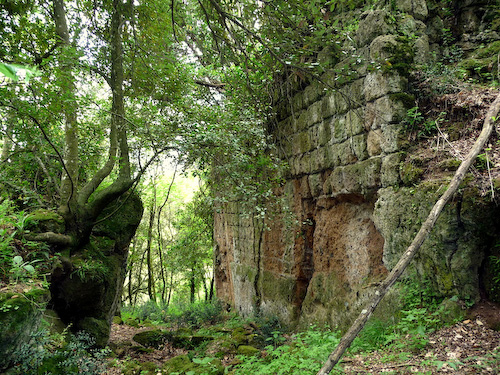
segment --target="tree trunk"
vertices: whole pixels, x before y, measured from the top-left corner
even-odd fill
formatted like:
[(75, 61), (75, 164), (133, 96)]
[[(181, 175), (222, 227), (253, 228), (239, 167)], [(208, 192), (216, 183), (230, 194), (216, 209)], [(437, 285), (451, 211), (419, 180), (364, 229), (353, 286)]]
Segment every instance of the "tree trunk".
[(214, 273), (212, 273), (212, 277), (210, 282), (209, 297), (209, 301), (213, 301), (214, 293)]
[[(72, 209), (71, 206), (76, 197), (75, 191), (77, 184), (79, 163), (77, 114), (75, 102), (75, 93), (76, 89), (72, 72), (72, 64), (67, 57), (65, 61), (60, 61), (60, 67), (58, 79), (61, 91), (62, 103), (62, 109), (65, 117), (64, 130), (64, 136), (65, 144), (63, 157), (65, 166), (62, 175), (60, 193), (60, 209), (64, 216), (68, 215)], [(64, 0), (53, 0), (53, 12), (58, 42), (63, 46), (63, 50), (70, 46), (70, 42), (66, 16), (66, 12), (64, 8)]]
[(191, 267), (190, 280), (190, 301), (192, 305), (195, 301), (196, 286), (195, 273), (195, 266), (193, 265), (192, 269)]
[(489, 138), (493, 129), (496, 118), (500, 110), (500, 93), (491, 105), (486, 115), (482, 131), (466, 158), (465, 158), (456, 172), (447, 189), (434, 206), (413, 241), (384, 281), (383, 281), (371, 300), (342, 338), (335, 351), (331, 353), (328, 359), (317, 375), (322, 375), (329, 374), (333, 367), (337, 364), (341, 357), (364, 326), (374, 311), (381, 300), (407, 267), (418, 251), (424, 241), (428, 236), (444, 207), (456, 191), (463, 180), (467, 171)]
[(149, 223), (148, 227), (147, 238), (147, 244), (146, 248), (147, 256), (148, 281), (148, 293), (150, 300), (155, 301), (156, 303), (156, 299), (154, 287), (154, 274), (153, 269), (152, 254), (151, 250), (153, 237), (153, 228), (155, 216), (156, 204), (156, 190), (153, 185), (153, 196), (150, 207)]

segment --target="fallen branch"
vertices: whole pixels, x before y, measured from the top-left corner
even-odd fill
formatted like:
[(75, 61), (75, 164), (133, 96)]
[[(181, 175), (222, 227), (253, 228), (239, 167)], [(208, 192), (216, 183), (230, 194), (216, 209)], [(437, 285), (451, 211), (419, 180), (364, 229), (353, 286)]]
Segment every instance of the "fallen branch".
[(435, 204), (413, 241), (387, 277), (380, 285), (366, 308), (361, 311), (361, 313), (349, 329), (344, 335), (336, 348), (331, 354), (317, 375), (322, 375), (329, 374), (332, 369), (338, 362), (344, 353), (364, 326), (374, 311), (381, 300), (407, 267), (429, 234), (444, 207), (448, 202), (456, 191), (463, 180), (467, 171), (489, 138), (494, 127), (494, 123), (500, 110), (500, 92), (497, 97), (490, 107), (486, 115), (482, 131), (468, 154), (459, 167), (445, 192)]

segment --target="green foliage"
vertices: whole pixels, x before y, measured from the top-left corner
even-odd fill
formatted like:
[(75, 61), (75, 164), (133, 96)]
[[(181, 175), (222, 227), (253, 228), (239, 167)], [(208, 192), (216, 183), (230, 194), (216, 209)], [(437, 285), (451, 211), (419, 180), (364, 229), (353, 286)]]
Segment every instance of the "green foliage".
[(93, 339), (85, 333), (81, 332), (73, 336), (65, 337), (65, 335), (51, 335), (44, 329), (32, 333), (32, 340), (27, 344), (22, 345), (13, 356), (15, 366), (13, 370), (13, 374), (26, 375), (70, 375), (74, 374), (97, 375), (103, 373), (106, 365), (105, 358), (108, 354), (108, 350), (97, 350), (91, 349), (93, 345)]
[(484, 153), (478, 155), (475, 162), (475, 167), (479, 170), (487, 170), (490, 166), (490, 162), (488, 156), (488, 151), (491, 151), (491, 148), (486, 148)]
[(168, 306), (152, 301), (148, 301), (135, 307), (125, 306), (121, 309), (125, 323), (129, 320), (137, 319), (140, 321), (149, 321), (162, 324), (165, 323), (194, 328), (199, 328), (205, 325), (213, 325), (222, 321), (224, 312), (223, 305), (219, 300), (212, 301), (199, 301), (192, 304), (180, 305), (172, 305)]
[(439, 305), (442, 301), (442, 297), (438, 296), (429, 282), (404, 281), (399, 284), (403, 298), (403, 306), (398, 315), (395, 322), (385, 321), (374, 319), (370, 320), (354, 341), (350, 349), (353, 352), (363, 352), (380, 349), (386, 347), (390, 347), (397, 350), (418, 352), (426, 346), (428, 334), (441, 327), (443, 323), (440, 317), (442, 313), (439, 308)]
[(266, 356), (262, 358), (260, 357), (240, 357), (243, 363), (235, 367), (234, 374), (263, 374), (286, 374), (288, 375), (310, 373), (315, 373), (319, 370), (331, 351), (338, 344), (339, 339), (337, 334), (328, 329), (321, 329), (315, 326), (311, 326), (307, 331), (294, 335), (290, 341), (283, 345), (277, 347), (270, 345), (266, 347)]
[(168, 320), (177, 323), (178, 325), (198, 328), (204, 325), (209, 324), (214, 325), (222, 320), (223, 307), (222, 303), (217, 300), (214, 301), (202, 301), (187, 305), (178, 312), (173, 312), (173, 314), (169, 316)]
[[(12, 282), (25, 281), (37, 278), (37, 273), (35, 269), (35, 264), (40, 263), (42, 259), (46, 261), (48, 257), (47, 249), (43, 246), (35, 243), (19, 239), (23, 233), (28, 231), (27, 227), (34, 221), (23, 211), (16, 211), (12, 202), (8, 199), (4, 199), (0, 204), (0, 280), (8, 281), (10, 277)], [(23, 257), (17, 253), (21, 248), (23, 252), (28, 254)]]
[(36, 273), (35, 269), (33, 265), (37, 260), (30, 262), (24, 262), (22, 256), (16, 255), (12, 260), (12, 267), (10, 271), (11, 274), (15, 283), (26, 280), (29, 278), (36, 278), (35, 272)]

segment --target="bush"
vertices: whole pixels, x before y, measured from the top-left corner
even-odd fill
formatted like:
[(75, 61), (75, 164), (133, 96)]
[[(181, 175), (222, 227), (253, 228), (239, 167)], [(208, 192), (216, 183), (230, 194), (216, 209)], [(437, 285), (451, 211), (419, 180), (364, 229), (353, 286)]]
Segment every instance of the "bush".
[[(318, 372), (321, 367), (333, 348), (339, 343), (339, 338), (337, 334), (327, 329), (320, 329), (316, 326), (312, 326), (305, 332), (295, 334), (290, 343), (277, 347), (270, 345), (266, 347), (266, 354), (264, 358), (256, 357), (239, 357), (243, 364), (237, 365), (233, 373), (235, 375), (240, 375), (252, 374), (257, 375), (272, 374), (301, 375), (306, 373), (311, 374)], [(336, 373), (335, 368), (332, 374)]]
[(203, 325), (208, 324), (216, 324), (222, 320), (223, 306), (221, 302), (217, 300), (213, 301), (205, 301), (199, 302), (189, 305), (177, 313), (172, 314), (169, 319), (181, 326), (186, 326), (195, 328), (199, 328)]
[(95, 375), (104, 373), (106, 365), (105, 358), (108, 354), (108, 350), (97, 350), (91, 349), (94, 343), (92, 337), (83, 332), (72, 335), (66, 340), (65, 335), (58, 334), (50, 336), (48, 330), (42, 329), (32, 334), (32, 339), (29, 344), (25, 344), (17, 351), (13, 354), (15, 365), (12, 374), (27, 375), (72, 375), (74, 374)]

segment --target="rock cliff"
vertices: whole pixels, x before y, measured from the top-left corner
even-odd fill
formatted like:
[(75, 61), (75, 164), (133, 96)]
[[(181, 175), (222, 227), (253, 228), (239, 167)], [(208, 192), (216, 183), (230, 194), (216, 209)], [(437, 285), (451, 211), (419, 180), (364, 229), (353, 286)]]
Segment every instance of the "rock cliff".
[[(356, 316), (377, 283), (386, 275), (410, 242), (449, 179), (455, 164), (460, 158), (452, 154), (453, 147), (436, 147), (436, 157), (415, 157), (418, 153), (439, 141), (439, 136), (425, 134), (426, 123), (420, 124), (419, 136), (412, 137), (407, 112), (418, 103), (432, 108), (434, 98), (444, 94), (434, 87), (431, 94), (423, 89), (448, 75), (442, 71), (433, 77), (429, 71), (436, 66), (453, 66), (453, 75), (480, 83), (489, 82), (498, 74), (498, 68), (488, 62), (500, 53), (498, 1), (435, 2), (420, 0), (402, 0), (379, 5), (372, 10), (358, 10), (335, 17), (350, 17), (358, 26), (345, 31), (339, 51), (322, 51), (318, 56), (326, 68), (321, 78), (297, 85), (282, 85), (275, 104), (276, 122), (268, 126), (282, 157), (289, 165), (284, 185), (275, 191), (281, 208), (265, 222), (243, 216), (237, 202), (228, 203), (215, 217), (216, 261), (216, 284), (218, 296), (244, 315), (259, 313), (276, 315), (288, 322), (302, 324), (316, 322), (345, 327)], [(481, 297), (498, 298), (491, 263), (498, 255), (500, 208), (478, 188), (477, 178), (471, 177), (442, 215), (406, 276), (426, 281), (444, 297), (458, 296), (462, 300), (473, 303)], [(449, 128), (441, 141), (458, 141), (474, 134), (463, 129), (474, 125), (459, 122), (462, 118), (448, 119)], [(381, 311), (389, 310), (397, 298), (388, 296)], [(423, 80), (416, 71), (428, 72)], [(457, 136), (448, 137), (458, 127)], [(485, 95), (483, 106), (489, 104)], [(456, 94), (460, 89), (449, 89)]]

